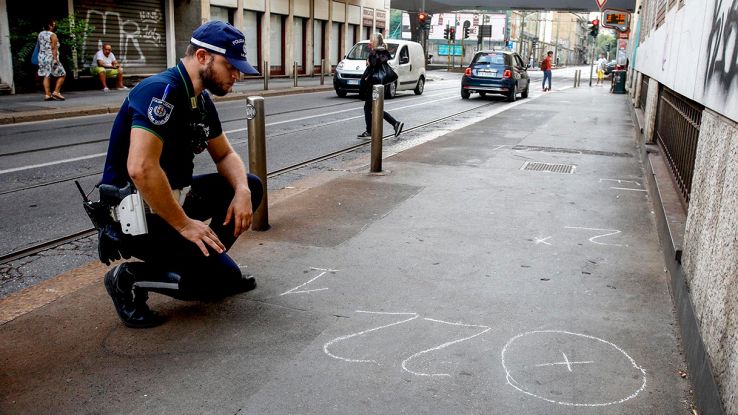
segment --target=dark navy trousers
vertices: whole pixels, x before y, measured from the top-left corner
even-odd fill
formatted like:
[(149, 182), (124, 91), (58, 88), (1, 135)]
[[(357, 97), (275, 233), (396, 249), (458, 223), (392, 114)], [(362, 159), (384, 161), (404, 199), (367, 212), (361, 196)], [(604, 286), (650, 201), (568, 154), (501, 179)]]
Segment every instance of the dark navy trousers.
[[(126, 238), (126, 247), (133, 256), (142, 260), (146, 266), (134, 276), (137, 282), (159, 282), (168, 289), (151, 289), (180, 299), (207, 299), (224, 297), (238, 292), (238, 285), (243, 282), (240, 267), (224, 252), (220, 254), (209, 248), (210, 255), (206, 257), (194, 243), (186, 239), (160, 217), (153, 214), (147, 215), (148, 234)], [(216, 173), (193, 177), (191, 189), (184, 202), (183, 209), (189, 217), (202, 221), (211, 220), (209, 225), (228, 251), (237, 238), (233, 235), (235, 225), (232, 219), (228, 225), (223, 226), (226, 213), (234, 195), (234, 190), (224, 177)], [(263, 185), (258, 177), (248, 174), (248, 183), (251, 193), (253, 211), (259, 208), (263, 195)]]

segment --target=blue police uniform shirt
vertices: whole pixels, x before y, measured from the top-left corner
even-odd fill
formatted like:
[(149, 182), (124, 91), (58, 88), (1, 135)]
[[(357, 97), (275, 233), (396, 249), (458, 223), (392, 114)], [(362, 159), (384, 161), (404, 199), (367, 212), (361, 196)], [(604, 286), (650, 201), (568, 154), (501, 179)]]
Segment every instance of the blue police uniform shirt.
[(207, 91), (203, 91), (199, 96), (194, 96), (194, 88), (181, 60), (176, 66), (144, 80), (132, 89), (120, 109), (116, 118), (111, 132), (107, 155), (101, 183), (124, 187), (130, 180), (127, 168), (131, 128), (141, 128), (150, 132), (163, 142), (163, 148), (160, 163), (172, 188), (178, 189), (191, 185), (195, 154), (205, 150), (207, 141), (222, 134), (222, 128), (216, 109)]

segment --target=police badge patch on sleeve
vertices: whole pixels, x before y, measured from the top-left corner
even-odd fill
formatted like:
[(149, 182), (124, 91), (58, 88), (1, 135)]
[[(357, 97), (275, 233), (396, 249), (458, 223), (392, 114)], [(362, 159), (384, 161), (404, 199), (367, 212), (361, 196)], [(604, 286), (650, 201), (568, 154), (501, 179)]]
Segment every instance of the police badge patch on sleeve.
[(162, 125), (168, 122), (174, 108), (173, 105), (159, 98), (153, 97), (148, 108), (148, 117), (151, 122), (156, 125)]

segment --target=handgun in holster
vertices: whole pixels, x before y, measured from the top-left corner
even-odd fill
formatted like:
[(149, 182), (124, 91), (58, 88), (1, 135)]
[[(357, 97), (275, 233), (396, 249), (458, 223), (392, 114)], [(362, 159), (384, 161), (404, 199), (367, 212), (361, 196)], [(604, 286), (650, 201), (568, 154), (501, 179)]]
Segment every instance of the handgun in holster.
[(84, 208), (98, 232), (98, 252), (100, 261), (108, 265), (113, 261), (123, 258), (127, 259), (132, 256), (127, 252), (124, 234), (135, 235), (145, 234), (148, 230), (146, 220), (143, 201), (131, 183), (122, 188), (116, 186), (103, 184), (99, 186), (100, 200), (96, 201), (91, 201), (82, 189), (79, 183), (75, 181), (76, 185), (82, 196)]

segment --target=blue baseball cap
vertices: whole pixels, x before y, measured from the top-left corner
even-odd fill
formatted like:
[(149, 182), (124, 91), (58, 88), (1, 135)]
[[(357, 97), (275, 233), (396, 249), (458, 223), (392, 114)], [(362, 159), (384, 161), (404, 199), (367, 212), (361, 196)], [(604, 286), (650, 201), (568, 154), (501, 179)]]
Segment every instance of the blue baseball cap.
[(243, 33), (231, 25), (221, 21), (209, 21), (197, 28), (193, 33), (190, 42), (193, 45), (223, 56), (228, 60), (228, 62), (241, 72), (247, 74), (259, 74), (247, 61), (245, 37)]

